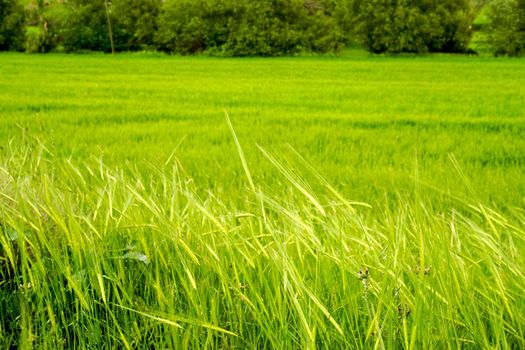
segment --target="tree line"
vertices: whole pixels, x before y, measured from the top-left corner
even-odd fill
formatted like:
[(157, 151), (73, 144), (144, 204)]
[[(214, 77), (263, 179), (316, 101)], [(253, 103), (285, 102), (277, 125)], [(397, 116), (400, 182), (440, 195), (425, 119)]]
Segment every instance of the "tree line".
[(350, 43), (360, 45), (374, 53), (415, 53), (438, 52), (467, 53), (473, 30), (473, 22), (480, 9), (488, 5), (489, 29), (489, 42), (494, 54), (520, 56), (525, 52), (525, 0), (266, 0), (36, 0), (23, 7), (18, 0), (0, 0), (0, 50), (14, 50), (44, 53), (54, 51), (72, 52), (95, 51), (111, 52), (118, 51), (155, 50), (179, 54), (193, 54), (200, 53), (229, 56), (272, 56), (302, 53), (327, 53), (336, 52)]

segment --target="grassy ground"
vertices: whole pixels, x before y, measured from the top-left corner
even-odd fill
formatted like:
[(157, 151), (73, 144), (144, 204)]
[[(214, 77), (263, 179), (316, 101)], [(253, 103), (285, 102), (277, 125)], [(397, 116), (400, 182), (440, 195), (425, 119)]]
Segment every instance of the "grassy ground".
[(523, 176), (525, 141), (524, 115), (525, 91), (521, 82), (525, 77), (525, 65), (519, 60), (438, 57), (416, 58), (370, 58), (366, 55), (346, 58), (217, 59), (203, 58), (177, 58), (158, 56), (40, 56), (2, 55), (0, 69), (0, 136), (4, 139), (20, 136), (19, 125), (33, 135), (43, 138), (54, 153), (79, 159), (102, 154), (109, 163), (120, 164), (124, 161), (165, 161), (179, 144), (176, 155), (198, 183), (206, 187), (237, 188), (241, 180), (239, 162), (231, 155), (236, 151), (224, 121), (224, 109), (229, 112), (244, 145), (248, 162), (258, 165), (253, 170), (255, 178), (274, 186), (275, 174), (256, 148), (256, 143), (286, 155), (285, 145), (289, 144), (312, 163), (349, 197), (369, 202), (380, 201), (385, 193), (412, 190), (414, 182), (413, 176), (418, 163), (420, 180), (456, 194), (464, 193), (464, 186), (455, 174), (447, 154), (453, 153), (468, 176), (477, 194), (485, 200), (505, 204), (522, 205), (525, 191)]
[[(370, 57), (357, 51), (342, 56), (259, 59), (184, 58), (153, 55), (32, 56), (0, 54), (0, 138), (4, 141), (0, 159), (0, 274), (0, 338), (5, 346), (86, 348), (117, 347), (142, 348), (369, 348), (487, 347), (516, 348), (525, 345), (524, 249), (525, 159), (525, 65), (522, 60), (443, 56)], [(233, 129), (227, 123), (224, 110), (230, 115)]]

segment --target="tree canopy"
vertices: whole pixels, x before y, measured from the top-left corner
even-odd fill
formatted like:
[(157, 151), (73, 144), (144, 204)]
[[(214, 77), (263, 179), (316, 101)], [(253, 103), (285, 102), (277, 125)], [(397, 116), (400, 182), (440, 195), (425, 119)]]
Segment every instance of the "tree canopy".
[(25, 37), (25, 32), (24, 21), (25, 21), (23, 8), (17, 0), (0, 0), (0, 50), (19, 50), (23, 48)]
[(494, 0), (490, 5), (490, 32), (489, 41), (496, 55), (521, 56), (525, 54), (525, 0)]
[(230, 56), (265, 56), (288, 55), (307, 52), (318, 53), (334, 53), (349, 43), (358, 44), (374, 53), (415, 53), (438, 52), (460, 53), (468, 52), (473, 30), (474, 19), (481, 10), (490, 7), (489, 16), (489, 41), (495, 54), (522, 55), (525, 45), (525, 0), (381, 0), (124, 0), (86, 0), (48, 1), (34, 0), (24, 9), (17, 0), (0, 0), (0, 50), (20, 50), (24, 48), (29, 52), (46, 52), (57, 50), (68, 52), (91, 51), (111, 51), (158, 50), (170, 53), (189, 54), (201, 53)]
[(437, 1), (423, 0), (356, 0), (353, 7), (355, 30), (356, 34), (361, 42), (369, 51), (377, 53), (424, 52), (465, 52), (471, 37), (470, 27), (472, 19), (471, 13), (472, 9), (469, 0), (443, 0)]
[(343, 44), (344, 36), (336, 21), (329, 14), (329, 5), (321, 1), (312, 1), (307, 3), (301, 0), (261, 0), (257, 1), (247, 0), (172, 0), (165, 3), (164, 10), (159, 19), (159, 31), (157, 37), (158, 44), (162, 50), (184, 54), (208, 51), (214, 53), (239, 56), (260, 55), (267, 56), (289, 54), (305, 51), (312, 52), (336, 52)]

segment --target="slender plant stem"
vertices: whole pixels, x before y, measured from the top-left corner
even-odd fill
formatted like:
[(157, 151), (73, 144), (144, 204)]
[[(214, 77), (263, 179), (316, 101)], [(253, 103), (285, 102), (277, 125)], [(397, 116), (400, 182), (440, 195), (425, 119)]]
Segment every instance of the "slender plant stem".
[(105, 0), (105, 7), (107, 20), (108, 26), (108, 32), (110, 41), (111, 49), (112, 54), (116, 53), (115, 52), (113, 36), (111, 19), (110, 19), (108, 2), (109, 1)]

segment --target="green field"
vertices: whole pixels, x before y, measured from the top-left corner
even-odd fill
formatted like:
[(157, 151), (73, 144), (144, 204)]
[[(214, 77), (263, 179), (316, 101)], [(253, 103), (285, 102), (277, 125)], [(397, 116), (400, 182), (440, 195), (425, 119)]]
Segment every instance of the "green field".
[(142, 164), (143, 160), (164, 162), (179, 144), (176, 154), (191, 175), (205, 187), (237, 188), (243, 181), (241, 165), (236, 157), (234, 144), (225, 122), (224, 110), (229, 112), (250, 163), (257, 164), (252, 171), (257, 180), (275, 187), (278, 180), (257, 149), (257, 144), (283, 155), (291, 154), (285, 148), (289, 144), (324, 174), (349, 198), (370, 202), (381, 200), (385, 193), (413, 191), (415, 170), (418, 164), (420, 180), (456, 194), (464, 193), (465, 186), (457, 177), (447, 155), (453, 152), (477, 192), (484, 200), (501, 204), (524, 205), (525, 188), (523, 169), (525, 162), (525, 92), (522, 82), (525, 78), (525, 65), (519, 60), (438, 57), (418, 58), (391, 58), (360, 56), (325, 58), (223, 59), (128, 55), (114, 57), (100, 56), (34, 56), (4, 55), (0, 58), (0, 137), (5, 140), (21, 136), (19, 127), (27, 128), (30, 134), (41, 138), (57, 154), (78, 159), (102, 155), (111, 164), (120, 164), (125, 160)]
[(45, 348), (211, 348), (215, 349), (304, 348), (519, 348), (525, 346), (525, 105), (525, 64), (524, 60), (440, 55), (385, 57), (350, 51), (335, 57), (244, 58), (174, 57), (154, 54), (96, 55), (0, 55), (0, 245), (0, 347)]

